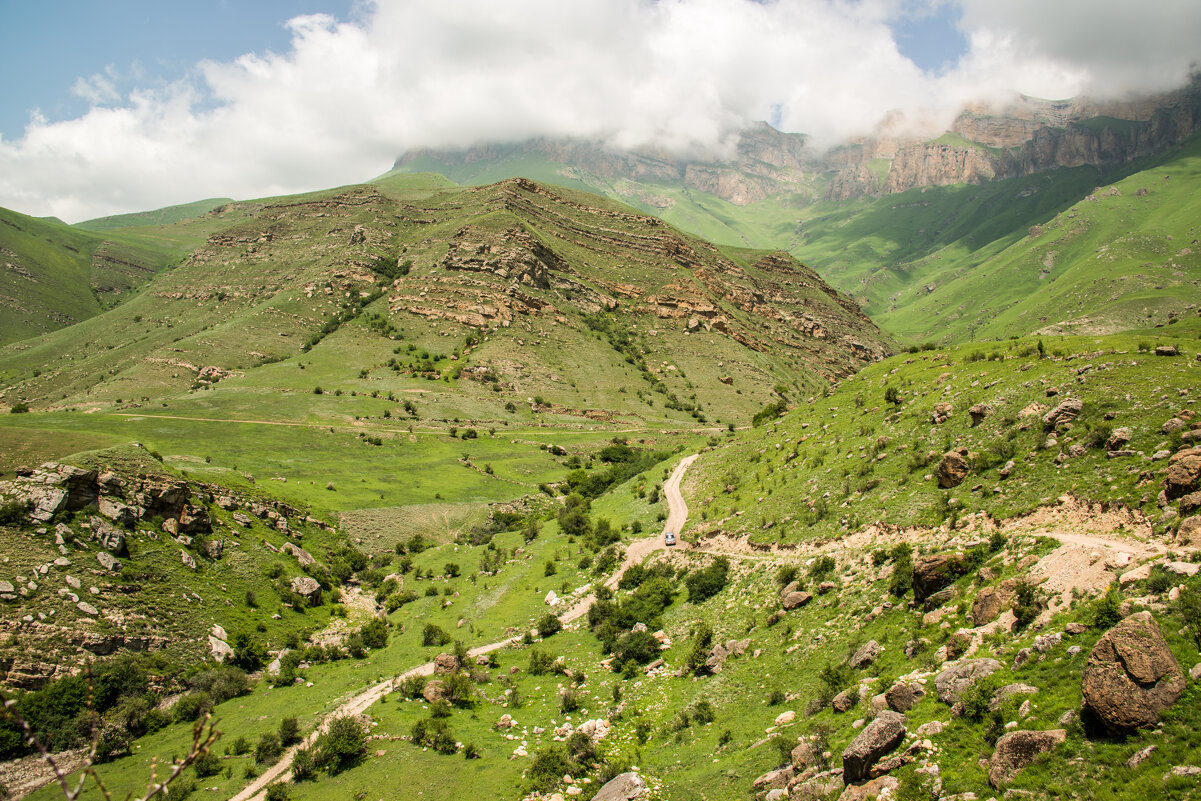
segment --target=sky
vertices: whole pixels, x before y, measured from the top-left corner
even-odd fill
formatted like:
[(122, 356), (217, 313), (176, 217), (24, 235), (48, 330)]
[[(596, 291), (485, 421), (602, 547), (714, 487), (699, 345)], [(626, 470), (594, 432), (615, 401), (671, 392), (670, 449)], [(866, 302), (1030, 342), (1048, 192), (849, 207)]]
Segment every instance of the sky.
[(967, 102), (1003, 103), (1014, 91), (1051, 99), (1167, 90), (1182, 85), (1201, 57), (1201, 2), (1186, 0), (729, 0), (206, 0), (164, 3), (160, 0), (0, 0), (0, 207), (72, 221), (213, 197), (247, 198), (324, 188), (368, 179), (387, 170), (401, 152), (418, 147), (450, 148), (540, 136), (588, 137), (622, 147), (653, 145), (687, 156), (712, 157), (730, 152), (740, 129), (757, 120), (809, 136), (817, 148), (872, 132), (887, 115), (916, 131), (941, 131)]

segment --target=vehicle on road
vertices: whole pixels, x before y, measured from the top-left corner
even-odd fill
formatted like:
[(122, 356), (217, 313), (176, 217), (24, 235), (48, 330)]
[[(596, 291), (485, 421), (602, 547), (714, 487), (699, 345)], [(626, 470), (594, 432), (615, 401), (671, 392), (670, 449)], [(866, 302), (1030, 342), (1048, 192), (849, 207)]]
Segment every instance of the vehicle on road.
[(674, 533), (668, 530), (665, 534), (665, 546), (674, 546), (676, 543), (676, 537)]

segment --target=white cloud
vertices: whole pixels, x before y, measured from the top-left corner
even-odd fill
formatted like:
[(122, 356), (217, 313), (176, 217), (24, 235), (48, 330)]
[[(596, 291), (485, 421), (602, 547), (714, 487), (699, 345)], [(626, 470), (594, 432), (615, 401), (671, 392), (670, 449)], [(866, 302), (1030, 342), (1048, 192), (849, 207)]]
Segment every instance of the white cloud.
[(682, 152), (721, 148), (746, 122), (775, 117), (783, 129), (809, 133), (822, 143), (869, 131), (891, 110), (904, 110), (908, 118), (946, 122), (961, 103), (1014, 90), (1045, 97), (1180, 84), (1198, 48), (1188, 34), (1201, 29), (1201, 3), (1163, 0), (1130, 11), (1126, 0), (1006, 0), (957, 0), (970, 51), (944, 75), (925, 74), (897, 50), (888, 22), (941, 6), (949, 0), (462, 0), (438, 4), (415, 0), (379, 0), (355, 23), (338, 23), (324, 14), (293, 19), (291, 48), (283, 53), (248, 54), (228, 63), (200, 63), (190, 81), (118, 97), (110, 75), (79, 79), (75, 90), (94, 106), (77, 120), (33, 120), (21, 139), (0, 143), (0, 206), (72, 220), (213, 196), (251, 197), (337, 185), (383, 172), (405, 148), (467, 146), (478, 141), (517, 140), (536, 135), (604, 137), (619, 145), (656, 144)]

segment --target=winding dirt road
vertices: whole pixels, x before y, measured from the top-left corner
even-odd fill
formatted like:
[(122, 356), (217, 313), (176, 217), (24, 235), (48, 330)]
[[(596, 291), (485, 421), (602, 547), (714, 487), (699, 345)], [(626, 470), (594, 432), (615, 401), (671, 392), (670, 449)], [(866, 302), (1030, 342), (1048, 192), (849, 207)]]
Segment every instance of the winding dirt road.
[[(278, 781), (285, 781), (291, 778), (290, 767), (297, 750), (311, 746), (334, 718), (363, 713), (392, 688), (395, 682), (411, 676), (430, 675), (434, 672), (434, 661), (413, 668), (397, 677), (374, 684), (350, 699), (326, 716), (321, 725), (300, 744), (289, 749), (278, 762), (230, 799), (230, 801), (265, 801), (267, 787)], [(665, 547), (664, 534), (669, 531), (679, 534), (688, 517), (688, 510), (679, 488), (680, 482), (687, 469), (698, 458), (695, 454), (682, 459), (665, 483), (664, 489), (669, 508), (669, 514), (662, 532), (630, 544), (621, 565), (605, 583), (608, 587), (615, 588), (621, 577), (630, 566), (640, 562), (654, 551)], [(595, 594), (589, 594), (559, 616), (564, 625), (584, 615), (595, 600)], [(521, 642), (519, 636), (471, 648), (467, 653), (473, 657)]]

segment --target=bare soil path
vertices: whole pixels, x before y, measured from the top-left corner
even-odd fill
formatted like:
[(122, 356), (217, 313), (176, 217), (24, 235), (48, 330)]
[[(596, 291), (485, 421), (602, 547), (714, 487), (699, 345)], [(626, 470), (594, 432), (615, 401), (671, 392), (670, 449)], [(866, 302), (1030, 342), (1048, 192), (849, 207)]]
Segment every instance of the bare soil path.
[[(376, 683), (346, 701), (325, 717), (321, 725), (300, 744), (289, 749), (278, 762), (230, 799), (230, 801), (264, 801), (267, 787), (275, 782), (290, 780), (290, 767), (297, 750), (311, 746), (334, 718), (361, 714), (392, 689), (394, 683), (410, 676), (431, 675), (434, 671), (433, 661), (415, 667), (395, 678)], [(670, 511), (663, 532), (631, 543), (621, 564), (612, 576), (605, 582), (606, 586), (615, 587), (626, 570), (656, 550), (665, 547), (663, 535), (668, 531), (678, 534), (687, 520), (688, 510), (679, 489), (680, 482), (685, 472), (698, 456), (694, 454), (683, 459), (676, 467), (664, 487)], [(559, 615), (564, 625), (584, 615), (595, 599), (595, 594), (590, 594)], [(468, 653), (472, 657), (489, 652), (520, 642), (519, 636), (471, 648)]]

